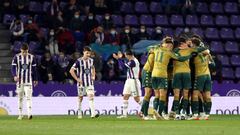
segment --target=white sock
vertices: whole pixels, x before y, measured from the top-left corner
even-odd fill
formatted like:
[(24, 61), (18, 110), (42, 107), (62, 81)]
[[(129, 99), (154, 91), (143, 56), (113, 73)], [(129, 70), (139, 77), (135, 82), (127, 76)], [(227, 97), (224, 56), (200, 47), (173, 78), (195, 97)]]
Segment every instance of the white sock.
[(21, 95), (19, 95), (18, 100), (18, 106), (19, 116), (22, 116), (23, 115), (22, 111), (23, 103), (23, 96)]
[(27, 101), (27, 110), (28, 116), (32, 115), (32, 98), (31, 97), (27, 97), (26, 101), (27, 99), (26, 103)]
[(91, 117), (94, 117), (95, 115), (95, 111), (94, 102), (93, 98), (91, 99), (89, 99), (89, 104), (91, 112)]
[(81, 115), (82, 115), (82, 103), (80, 99), (78, 99), (78, 116)]
[(128, 108), (128, 100), (123, 100), (123, 115), (126, 116), (127, 116)]

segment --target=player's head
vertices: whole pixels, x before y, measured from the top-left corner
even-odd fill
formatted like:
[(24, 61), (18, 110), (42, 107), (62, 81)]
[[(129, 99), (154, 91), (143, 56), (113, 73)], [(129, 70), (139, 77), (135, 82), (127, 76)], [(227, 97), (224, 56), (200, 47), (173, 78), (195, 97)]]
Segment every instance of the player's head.
[(29, 48), (27, 43), (23, 43), (21, 47), (21, 52), (23, 55), (27, 55)]
[(132, 51), (130, 50), (126, 50), (125, 55), (125, 56), (127, 59), (131, 59), (134, 55)]
[(83, 49), (83, 57), (86, 58), (90, 57), (91, 56), (91, 52), (92, 52), (91, 48), (87, 46), (86, 45)]
[(187, 48), (188, 46), (187, 41), (188, 41), (186, 37), (179, 37), (178, 42), (178, 46), (182, 48)]
[(174, 43), (172, 38), (171, 37), (167, 37), (163, 39), (162, 46), (165, 48), (169, 48), (171, 50), (173, 47), (173, 43)]

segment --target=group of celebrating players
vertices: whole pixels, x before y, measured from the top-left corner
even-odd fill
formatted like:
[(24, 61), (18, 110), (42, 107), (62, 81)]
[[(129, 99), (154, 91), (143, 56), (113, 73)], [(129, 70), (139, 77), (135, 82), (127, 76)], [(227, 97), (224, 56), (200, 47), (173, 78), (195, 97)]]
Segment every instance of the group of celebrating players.
[[(212, 105), (211, 98), (211, 77), (209, 67), (216, 66), (207, 47), (205, 47), (201, 38), (197, 35), (193, 35), (192, 37), (187, 37), (181, 36), (174, 40), (170, 37), (164, 38), (160, 44), (150, 48), (148, 55), (148, 58), (142, 70), (142, 85), (145, 91), (145, 95), (142, 101), (139, 100), (139, 91), (138, 78), (137, 77), (131, 77), (131, 74), (136, 74), (139, 69), (139, 63), (135, 59), (132, 53), (126, 52), (125, 55), (129, 61), (125, 65), (129, 68), (128, 77), (123, 90), (123, 107), (124, 111), (123, 115), (117, 118), (127, 118), (127, 101), (130, 94), (132, 94), (137, 103), (141, 104), (141, 108), (140, 115), (142, 119), (147, 120), (155, 119), (162, 120), (167, 120), (171, 119), (178, 120), (208, 120)], [(148, 116), (150, 99), (154, 91), (155, 96), (153, 102), (153, 117)], [(168, 99), (169, 93), (173, 93), (174, 97), (171, 110), (168, 115)], [(121, 56), (114, 54), (114, 58), (119, 59)], [(129, 59), (129, 53), (133, 58)], [(190, 107), (192, 112), (190, 116)], [(132, 83), (128, 82), (133, 79)]]
[[(127, 68), (127, 77), (123, 91), (123, 115), (117, 117), (120, 118), (127, 118), (128, 106), (128, 100), (131, 95), (135, 98), (134, 99), (141, 107), (140, 115), (142, 119), (147, 120), (155, 119), (162, 120), (174, 119), (175, 120), (192, 119), (197, 120), (199, 119), (208, 120), (212, 105), (211, 98), (211, 79), (209, 67), (215, 65), (208, 48), (204, 46), (202, 39), (198, 35), (194, 35), (191, 37), (179, 37), (176, 39), (169, 37), (165, 37), (160, 44), (150, 47), (147, 60), (142, 71), (142, 86), (144, 87), (145, 93), (143, 100), (141, 100), (141, 84), (139, 78), (140, 66), (139, 62), (131, 50), (127, 50), (124, 55), (120, 52), (112, 55), (117, 60), (122, 68)], [(28, 52), (28, 45), (24, 43), (21, 49), (21, 53), (15, 55), (12, 62), (12, 74), (16, 83), (16, 91), (18, 95), (18, 103), (19, 115), (18, 119), (22, 120), (23, 116), (22, 108), (24, 95), (26, 96), (27, 102), (28, 119), (32, 119), (32, 96), (33, 84), (37, 85), (36, 61), (33, 55)], [(89, 106), (91, 110), (91, 117), (95, 118), (100, 116), (95, 114), (94, 99), (95, 89), (94, 91), (95, 70), (93, 60), (90, 56), (92, 49), (86, 46), (83, 50), (83, 56), (79, 58), (71, 68), (70, 73), (77, 82), (78, 97), (78, 118), (82, 119), (82, 104), (83, 96), (87, 95), (89, 99)], [(167, 111), (168, 105), (168, 99), (169, 93), (173, 93), (174, 97), (173, 104), (170, 112)], [(153, 117), (150, 117), (148, 113), (150, 99), (153, 94), (154, 91), (153, 110)], [(192, 116), (189, 118), (190, 108), (192, 112)]]

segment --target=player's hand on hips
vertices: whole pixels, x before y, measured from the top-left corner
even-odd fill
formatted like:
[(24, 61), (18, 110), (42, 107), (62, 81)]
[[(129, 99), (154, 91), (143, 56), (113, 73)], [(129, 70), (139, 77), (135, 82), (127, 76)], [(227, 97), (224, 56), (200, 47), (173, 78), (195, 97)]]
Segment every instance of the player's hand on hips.
[(34, 81), (34, 88), (38, 83), (38, 81)]
[(19, 81), (19, 78), (16, 76), (14, 76), (14, 81), (17, 82)]
[(94, 81), (95, 80), (95, 76), (92, 76), (92, 80)]
[(82, 82), (80, 79), (79, 79), (77, 79), (77, 82), (80, 83), (81, 86)]

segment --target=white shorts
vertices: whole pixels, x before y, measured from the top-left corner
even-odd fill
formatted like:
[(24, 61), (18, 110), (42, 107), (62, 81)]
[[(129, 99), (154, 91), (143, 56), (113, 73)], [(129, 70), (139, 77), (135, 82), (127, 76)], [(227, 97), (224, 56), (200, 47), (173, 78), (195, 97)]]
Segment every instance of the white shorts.
[(134, 97), (141, 96), (141, 84), (139, 80), (140, 79), (127, 79), (125, 82), (123, 91), (123, 95), (128, 94), (133, 96)]
[(32, 85), (27, 85), (21, 84), (23, 85), (16, 85), (16, 93), (19, 94), (23, 94), (23, 92), (26, 96), (27, 95), (31, 96), (33, 91)]
[(78, 91), (78, 96), (83, 96), (87, 94), (88, 95), (93, 94), (94, 96), (95, 91), (94, 90), (94, 86), (89, 86), (81, 87), (83, 86), (79, 86), (77, 87)]

